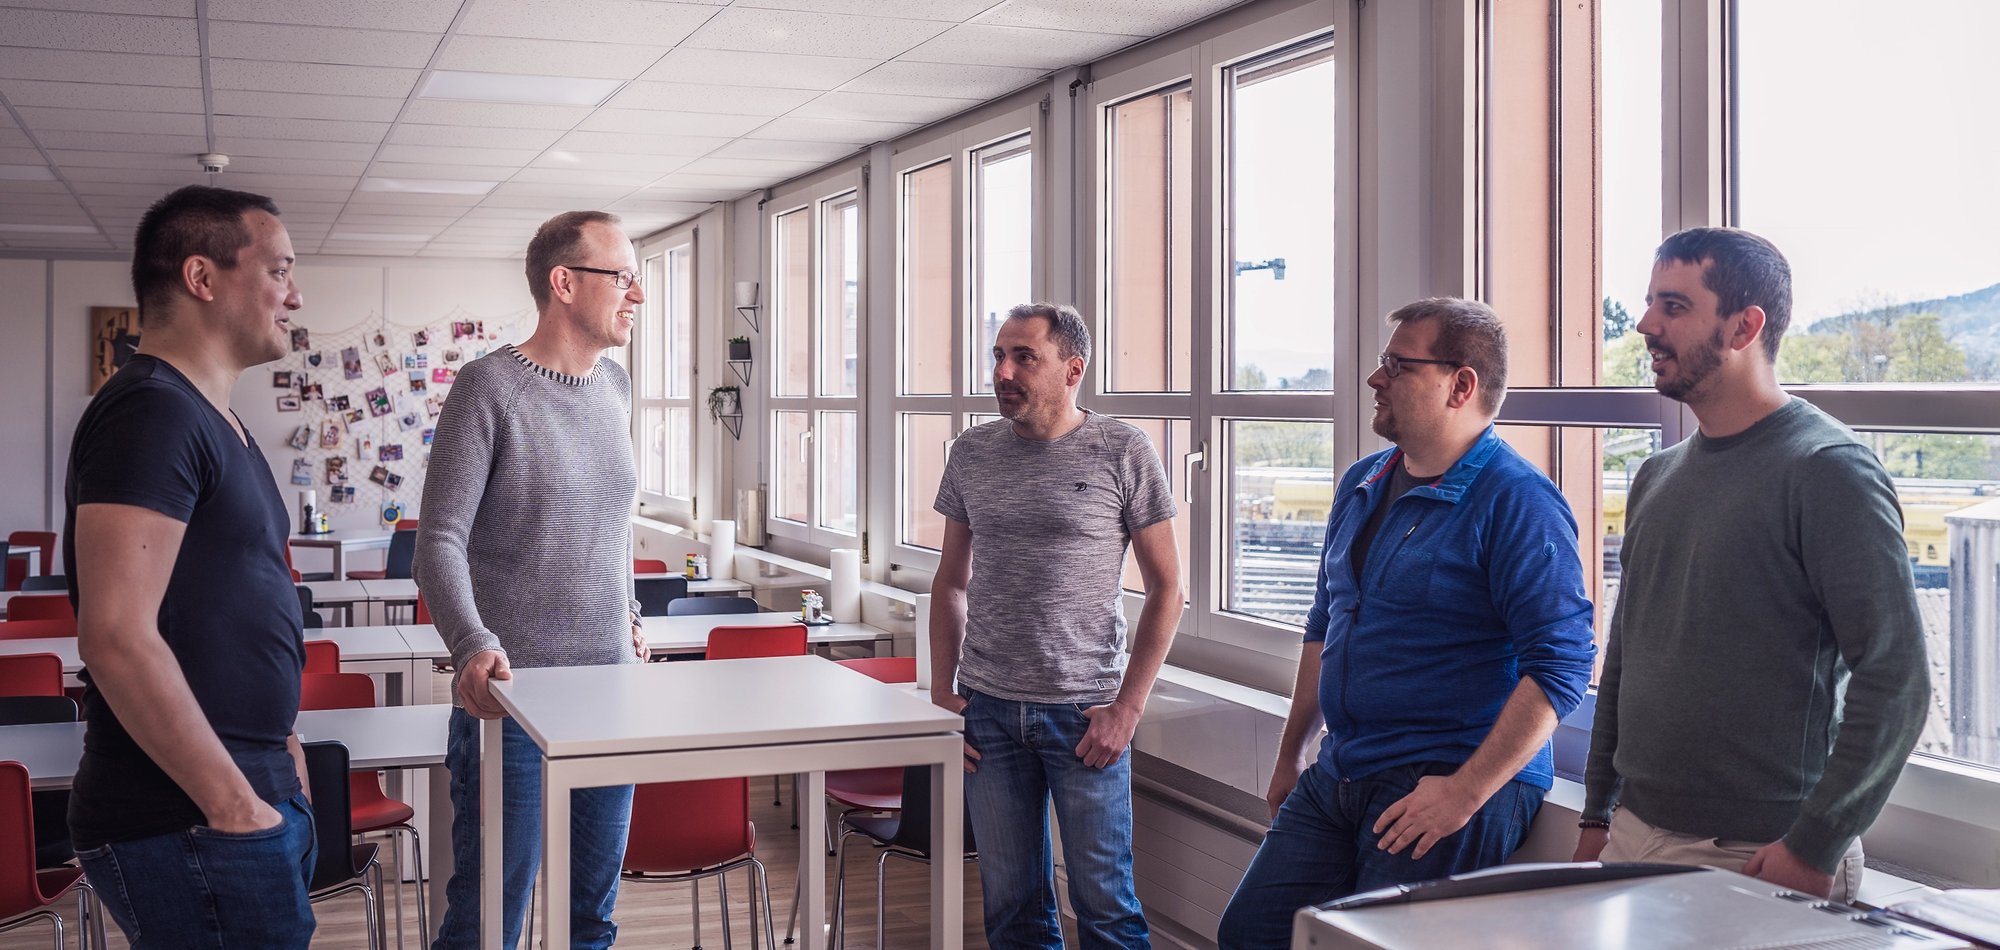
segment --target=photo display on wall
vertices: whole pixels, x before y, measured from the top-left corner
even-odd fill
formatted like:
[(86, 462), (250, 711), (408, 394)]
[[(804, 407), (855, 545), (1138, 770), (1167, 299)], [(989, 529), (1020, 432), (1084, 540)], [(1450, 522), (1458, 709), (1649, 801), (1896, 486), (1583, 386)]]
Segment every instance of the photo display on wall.
[(525, 336), (534, 315), (525, 311), (495, 319), (470, 318), (458, 311), (421, 326), (392, 325), (375, 313), (347, 330), (325, 331), (296, 327), (291, 332), (291, 352), (270, 367), (276, 409), (292, 428), (288, 439), (290, 483), (316, 489), (334, 516), (405, 510), (421, 494), (435, 423), (459, 371), (466, 363)]

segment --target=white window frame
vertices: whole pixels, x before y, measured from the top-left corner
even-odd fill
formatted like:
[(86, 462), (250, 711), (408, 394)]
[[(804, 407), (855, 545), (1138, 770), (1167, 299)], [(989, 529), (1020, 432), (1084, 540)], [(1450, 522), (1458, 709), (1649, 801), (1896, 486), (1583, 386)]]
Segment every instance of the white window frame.
[[(637, 499), (642, 513), (648, 516), (666, 515), (666, 520), (688, 525), (694, 517), (703, 455), (700, 436), (703, 407), (699, 354), (701, 350), (701, 264), (697, 228), (691, 221), (646, 239), (635, 249), (643, 275), (648, 261), (657, 257), (661, 261), (662, 287), (642, 285), (646, 293), (644, 312), (631, 340), (632, 353), (628, 366), (633, 384), (631, 428), (635, 453), (642, 471)], [(666, 324), (667, 292), (672, 282), (669, 254), (684, 247), (688, 255), (688, 306), (685, 318), (688, 322), (688, 396), (646, 398), (646, 361), (640, 356), (645, 348), (666, 345), (673, 332)], [(650, 435), (642, 430), (645, 408), (688, 410), (688, 495), (647, 492), (643, 475)], [(668, 340), (651, 340), (645, 328), (653, 312), (662, 313), (661, 325)], [(663, 457), (651, 462), (665, 467), (668, 461)]]

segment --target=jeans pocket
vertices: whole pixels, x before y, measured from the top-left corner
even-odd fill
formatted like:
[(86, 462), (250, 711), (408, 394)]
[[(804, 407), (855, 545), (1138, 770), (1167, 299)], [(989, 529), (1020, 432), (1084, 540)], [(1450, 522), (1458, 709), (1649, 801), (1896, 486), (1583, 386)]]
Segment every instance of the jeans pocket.
[(274, 806), (280, 813), (280, 821), (273, 826), (248, 832), (226, 832), (207, 825), (196, 825), (189, 828), (188, 833), (191, 837), (211, 840), (251, 842), (279, 838), (285, 834), (292, 819), (285, 814), (286, 803), (281, 802)]

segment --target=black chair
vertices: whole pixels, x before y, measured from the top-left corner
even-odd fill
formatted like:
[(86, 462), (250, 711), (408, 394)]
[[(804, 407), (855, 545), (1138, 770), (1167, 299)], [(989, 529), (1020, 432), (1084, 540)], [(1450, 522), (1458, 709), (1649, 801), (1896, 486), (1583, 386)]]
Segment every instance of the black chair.
[(315, 904), (359, 889), (364, 897), (370, 950), (384, 950), (383, 918), (377, 903), (382, 871), (376, 843), (353, 844), (352, 840), (348, 750), (342, 743), (331, 741), (305, 742), (304, 749), (316, 833), (319, 846), (308, 899)]
[[(69, 794), (67, 790), (33, 791), (32, 798), (36, 868), (49, 869), (67, 864), (75, 857), (66, 823)], [(0, 726), (48, 723), (75, 722), (78, 718), (78, 704), (65, 696), (31, 696), (27, 697), (0, 697)]]
[(416, 528), (399, 528), (392, 534), (387, 552), (384, 569), (379, 571), (367, 570), (351, 570), (347, 572), (348, 579), (411, 579), (413, 575), (413, 565), (416, 537)]
[(685, 597), (667, 603), (666, 616), (749, 614), (760, 612), (761, 608), (752, 598), (730, 597)]
[(635, 579), (635, 596), (640, 601), (640, 616), (672, 616), (670, 605), (674, 602), (688, 597), (687, 580), (683, 577), (645, 578)]
[(67, 591), (67, 580), (66, 575), (35, 575), (24, 578), (20, 589), (24, 592), (38, 592)]
[(314, 607), (312, 594), (309, 588), (302, 585), (295, 585), (301, 608), (304, 628), (309, 629), (318, 629), (324, 627), (324, 620), (317, 612)]
[[(834, 947), (844, 947), (845, 899), (845, 848), (848, 837), (860, 834), (882, 850), (878, 865), (876, 893), (876, 929), (878, 950), (884, 946), (886, 862), (891, 856), (927, 865), (931, 859), (930, 825), (931, 821), (930, 766), (911, 766), (904, 769), (901, 813), (882, 815), (847, 815), (840, 820), (842, 828), (836, 853), (836, 881), (834, 915)], [(968, 815), (962, 818), (964, 860), (976, 861), (978, 856), (972, 825)]]

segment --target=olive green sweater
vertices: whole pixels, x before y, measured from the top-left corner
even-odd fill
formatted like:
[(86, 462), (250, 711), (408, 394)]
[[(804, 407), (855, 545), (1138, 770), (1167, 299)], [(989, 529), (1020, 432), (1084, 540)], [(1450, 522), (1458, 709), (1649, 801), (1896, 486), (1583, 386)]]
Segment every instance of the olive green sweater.
[(1646, 462), (1632, 485), (1621, 562), (1623, 571), (1596, 708), (1584, 818), (1606, 819), (1620, 802), (1650, 824), (1681, 833), (1746, 841), (1783, 840), (1800, 859), (1827, 872), (1880, 812), (1920, 731), (1929, 696), (1923, 635), (1893, 486), (1879, 461), (1850, 431), (1803, 401), (1795, 399), (1745, 431), (1726, 438), (1693, 437)]

